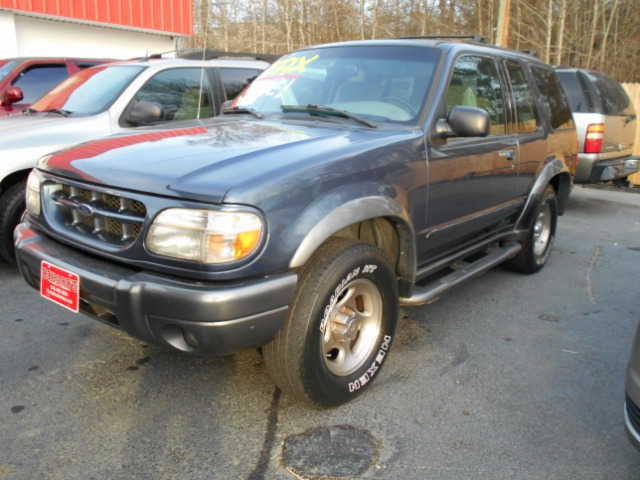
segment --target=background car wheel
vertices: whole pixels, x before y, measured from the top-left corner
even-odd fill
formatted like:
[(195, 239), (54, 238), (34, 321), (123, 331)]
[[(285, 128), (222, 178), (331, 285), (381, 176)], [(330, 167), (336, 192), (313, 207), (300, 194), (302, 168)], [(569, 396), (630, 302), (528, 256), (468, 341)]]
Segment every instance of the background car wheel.
[(535, 273), (542, 269), (547, 262), (550, 254), (555, 237), (558, 214), (557, 198), (554, 188), (550, 185), (548, 185), (537, 206), (534, 216), (534, 220), (523, 243), (523, 248), (515, 257), (507, 261), (505, 265), (509, 268), (513, 270), (525, 273)]
[(327, 242), (301, 271), (296, 295), (287, 320), (273, 341), (263, 348), (265, 364), (274, 382), (284, 391), (310, 403), (322, 406), (337, 406), (350, 400), (363, 391), (377, 377), (391, 345), (397, 322), (399, 307), (398, 290), (395, 275), (382, 253), (375, 246), (337, 237)]
[(25, 196), (26, 182), (20, 182), (7, 189), (0, 197), (0, 256), (11, 264), (16, 264), (13, 236), (13, 231), (18, 224), (25, 210)]

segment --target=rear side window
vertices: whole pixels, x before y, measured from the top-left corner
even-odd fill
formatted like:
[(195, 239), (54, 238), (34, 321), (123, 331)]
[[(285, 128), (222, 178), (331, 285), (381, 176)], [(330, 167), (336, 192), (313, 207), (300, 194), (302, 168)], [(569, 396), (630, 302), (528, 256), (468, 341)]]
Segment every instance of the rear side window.
[(507, 61), (506, 64), (515, 101), (517, 121), (516, 128), (516, 133), (530, 133), (537, 131), (537, 112), (532, 97), (531, 91), (524, 72), (522, 66), (518, 63), (514, 61)]
[(602, 103), (602, 113), (606, 115), (619, 116), (626, 116), (634, 114), (634, 110), (627, 94), (620, 84), (615, 80), (603, 74), (594, 75), (588, 72), (587, 75), (592, 81), (599, 97)]
[(586, 113), (591, 111), (589, 98), (585, 97), (583, 86), (578, 80), (576, 72), (556, 72), (563, 86), (569, 101), (572, 112), (577, 113)]
[(225, 68), (220, 68), (219, 71), (223, 84), (227, 100), (232, 100), (241, 93), (243, 89), (253, 81), (261, 72), (255, 69)]
[(575, 127), (569, 102), (561, 84), (557, 76), (553, 70), (533, 65), (532, 69), (536, 83), (540, 96), (541, 105), (549, 112), (551, 125), (553, 129), (570, 129)]
[(13, 85), (19, 87), (23, 92), (24, 97), (22, 103), (32, 103), (38, 99), (63, 80), (68, 77), (67, 67), (64, 65), (37, 65), (25, 70), (13, 81)]

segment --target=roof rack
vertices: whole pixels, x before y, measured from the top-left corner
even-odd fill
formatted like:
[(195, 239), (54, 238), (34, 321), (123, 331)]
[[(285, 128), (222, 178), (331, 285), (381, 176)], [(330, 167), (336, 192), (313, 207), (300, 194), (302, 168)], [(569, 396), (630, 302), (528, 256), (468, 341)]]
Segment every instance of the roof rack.
[(223, 58), (247, 58), (266, 61), (269, 62), (274, 62), (279, 59), (282, 55), (244, 52), (228, 52), (215, 49), (204, 48), (206, 49), (199, 49), (181, 50), (186, 53), (179, 53), (179, 57), (181, 58), (197, 60), (209, 60)]
[(432, 35), (420, 36), (398, 37), (401, 39), (414, 39), (437, 40), (445, 40), (449, 39), (460, 40), (469, 40), (473, 42), (481, 43), (486, 44), (487, 42), (486, 38), (479, 34), (474, 34), (472, 35)]
[(524, 50), (520, 50), (520, 52), (534, 57), (538, 59), (538, 55), (536, 50), (530, 49), (526, 49)]
[(151, 54), (144, 57), (137, 57), (135, 58), (143, 61), (150, 59), (160, 59), (165, 58), (165, 55), (172, 54), (177, 58), (180, 58), (192, 60), (207, 60), (227, 58), (243, 58), (267, 61), (267, 62), (272, 63), (279, 59), (282, 55), (241, 52), (228, 52), (215, 49), (180, 49)]

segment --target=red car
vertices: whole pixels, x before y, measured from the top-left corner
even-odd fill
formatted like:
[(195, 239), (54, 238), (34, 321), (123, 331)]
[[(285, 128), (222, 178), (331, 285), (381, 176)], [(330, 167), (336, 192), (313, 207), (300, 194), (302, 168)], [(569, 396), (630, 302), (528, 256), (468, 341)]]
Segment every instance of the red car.
[(18, 114), (63, 80), (81, 70), (108, 61), (101, 59), (46, 58), (25, 58), (18, 58), (0, 59), (0, 117)]

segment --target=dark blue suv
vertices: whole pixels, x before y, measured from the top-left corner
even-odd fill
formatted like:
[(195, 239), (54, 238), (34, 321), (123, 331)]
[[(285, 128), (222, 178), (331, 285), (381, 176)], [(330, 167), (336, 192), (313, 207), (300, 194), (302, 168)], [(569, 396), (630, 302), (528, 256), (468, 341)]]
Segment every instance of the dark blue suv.
[(388, 359), (401, 306), (429, 303), (453, 286), (502, 262), (521, 272), (533, 273), (545, 266), (551, 252), (558, 216), (564, 212), (576, 164), (577, 139), (569, 104), (553, 69), (534, 57), (478, 42), (420, 38), (342, 43), (303, 49), (283, 57), (259, 76), (219, 117), (174, 125), (172, 129), (140, 132), (88, 143), (44, 157), (28, 179), (27, 214), (15, 233), (18, 266), (26, 281), (53, 302), (106, 323), (136, 337), (194, 354), (223, 355), (242, 349), (262, 347), (265, 364), (275, 383), (289, 394), (318, 405), (340, 405), (367, 389)]

